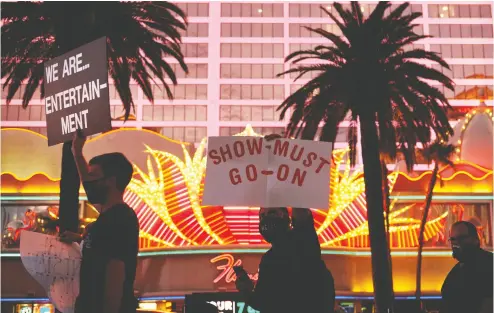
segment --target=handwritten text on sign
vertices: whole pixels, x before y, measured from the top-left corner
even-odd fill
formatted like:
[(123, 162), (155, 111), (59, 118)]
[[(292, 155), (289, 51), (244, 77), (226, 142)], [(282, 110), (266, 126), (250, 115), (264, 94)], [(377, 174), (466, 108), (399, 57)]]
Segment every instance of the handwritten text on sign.
[(279, 139), (269, 142), (262, 138), (256, 137), (210, 137), (208, 144), (208, 155), (205, 190), (202, 204), (209, 205), (264, 206), (274, 207), (279, 206), (308, 207), (324, 209), (328, 207), (329, 183), (329, 171), (331, 164), (332, 144), (312, 141)]
[(109, 103), (109, 92), (106, 53), (106, 38), (101, 38), (51, 60), (45, 63), (45, 75), (44, 79), (45, 95), (45, 109), (47, 122), (48, 142), (52, 145), (70, 140), (77, 129), (82, 129), (85, 135), (90, 135), (111, 129), (111, 119)]

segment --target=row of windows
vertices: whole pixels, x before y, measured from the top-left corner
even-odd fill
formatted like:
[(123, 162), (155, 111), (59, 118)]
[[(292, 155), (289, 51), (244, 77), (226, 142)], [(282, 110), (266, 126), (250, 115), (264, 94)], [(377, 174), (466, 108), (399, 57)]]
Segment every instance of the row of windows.
[[(317, 18), (322, 17), (328, 17), (326, 13), (320, 8), (322, 5), (325, 9), (334, 14), (336, 11), (333, 6), (329, 4), (325, 5), (318, 4), (302, 3), (298, 4), (294, 3), (289, 3), (289, 17), (313, 17)], [(362, 14), (367, 17), (375, 8), (377, 4), (372, 4), (360, 3)], [(412, 12), (422, 12), (422, 5), (418, 4), (412, 4), (405, 10), (404, 14), (409, 14)], [(397, 8), (401, 3), (396, 4), (392, 4), (390, 8), (387, 13), (389, 14), (389, 11)], [(346, 9), (351, 9), (351, 4), (347, 3), (341, 5)]]
[[(283, 17), (283, 4), (279, 3), (221, 3), (221, 16), (226, 17)], [(491, 18), (491, 7), (487, 4), (475, 4), (471, 5), (461, 4), (428, 4), (429, 17), (436, 18)], [(289, 3), (289, 17), (326, 17), (327, 15), (320, 9), (321, 4), (300, 3), (302, 4)], [(186, 3), (180, 2), (175, 4), (182, 9), (189, 17), (205, 17), (209, 16), (209, 3)], [(365, 17), (374, 10), (377, 4), (371, 4), (361, 3), (361, 9)], [(422, 12), (422, 4), (411, 4), (404, 13), (409, 14), (412, 12)], [(336, 12), (331, 4), (323, 6), (331, 12)], [(392, 10), (396, 8), (400, 3), (391, 5)], [(343, 7), (349, 9), (351, 4), (343, 4)]]
[(234, 99), (238, 100), (242, 99), (245, 100), (249, 99), (256, 100), (284, 100), (284, 85), (257, 84), (255, 85), (244, 84), (240, 85), (226, 84), (221, 84), (220, 87), (220, 99)]
[(436, 18), (488, 18), (492, 17), (491, 10), (491, 6), (487, 4), (483, 5), (477, 4), (473, 5), (443, 4), (428, 4), (429, 17)]
[(454, 92), (448, 89), (441, 85), (442, 86), (436, 86), (439, 90), (443, 92), (447, 99), (466, 100), (472, 100), (482, 98), (492, 100), (493, 92), (493, 86), (479, 85), (480, 86), (464, 85), (455, 85)]
[[(176, 86), (172, 85), (169, 85), (171, 91), (173, 95), (174, 99), (183, 100), (183, 99), (190, 100), (207, 100), (207, 84), (181, 84)], [(155, 100), (164, 99), (168, 99), (168, 97), (165, 88), (159, 85), (153, 85), (153, 95)]]
[(220, 64), (220, 78), (261, 78), (270, 79), (277, 78), (276, 75), (283, 72), (284, 64)]
[(180, 29), (179, 32), (182, 36), (183, 37), (207, 37), (209, 36), (208, 27), (208, 23), (189, 23), (185, 31)]
[(283, 17), (283, 3), (264, 3), (260, 2), (258, 3), (221, 3), (221, 16), (224, 17)]
[(280, 38), (284, 36), (283, 27), (284, 27), (283, 23), (221, 23), (221, 37), (271, 37)]
[(493, 58), (493, 45), (489, 44), (430, 44), (430, 50), (434, 52), (441, 53), (442, 58)]
[[(493, 86), (485, 86), (465, 85), (455, 85), (455, 90), (453, 91), (450, 90), (441, 85), (442, 86), (434, 86), (444, 93), (447, 99), (452, 100), (473, 100), (481, 98), (485, 98), (491, 100), (493, 92)], [(304, 85), (298, 84), (291, 84), (290, 87), (290, 92), (293, 93)]]
[(493, 78), (493, 64), (469, 65), (460, 64), (450, 65), (451, 71), (437, 64), (433, 64), (433, 68), (442, 72), (446, 75), (452, 78), (457, 79), (476, 79)]
[(282, 43), (221, 43), (221, 57), (230, 58), (284, 58), (284, 48)]
[(276, 112), (277, 106), (270, 106), (248, 105), (220, 105), (220, 121), (247, 121), (245, 122), (253, 121), (279, 121), (279, 114), (280, 113)]
[[(291, 43), (289, 46), (289, 53), (291, 53), (302, 50), (314, 50), (316, 47), (322, 45), (319, 43)], [(422, 44), (412, 44), (410, 45), (406, 45), (404, 48), (405, 52), (406, 51), (414, 49), (424, 49), (424, 45)], [(322, 44), (325, 46), (334, 46), (333, 44), (327, 43)]]
[(151, 106), (143, 106), (143, 121), (207, 121), (207, 105), (153, 105)]
[[(321, 35), (317, 33), (306, 28), (307, 27), (314, 29), (318, 29), (320, 28), (326, 31), (334, 34), (339, 36), (343, 35), (340, 29), (336, 24), (320, 23), (309, 23), (311, 24), (303, 23), (290, 23), (289, 26), (289, 37), (294, 38), (303, 38), (308, 37), (317, 38), (321, 38)], [(423, 25), (418, 25), (414, 27), (415, 34), (416, 33), (422, 36), (423, 32)]]
[[(253, 127), (253, 130), (257, 133), (262, 135), (277, 134), (283, 134), (285, 130), (285, 128), (281, 127)], [(221, 136), (231, 136), (235, 135), (244, 131), (245, 127), (220, 127), (219, 134)]]
[(174, 4), (176, 5), (184, 11), (188, 17), (205, 17), (209, 16), (209, 3), (189, 3), (179, 2)]
[(442, 38), (493, 38), (493, 31), (492, 24), (434, 24), (430, 24), (429, 27), (429, 32), (431, 36)]
[(185, 72), (179, 64), (175, 63), (170, 63), (169, 65), (171, 66), (177, 78), (207, 78), (208, 76), (208, 64), (194, 63), (187, 63), (188, 70), (188, 74), (185, 73)]
[(193, 127), (189, 126), (185, 127), (178, 126), (180, 127), (164, 127), (153, 130), (169, 138), (180, 141), (185, 142), (193, 142), (191, 143), (200, 142), (202, 139), (207, 137), (207, 127)]
[(199, 57), (203, 58), (208, 57), (208, 44), (206, 43), (184, 43), (186, 44), (181, 44), (181, 50), (184, 56), (187, 57)]

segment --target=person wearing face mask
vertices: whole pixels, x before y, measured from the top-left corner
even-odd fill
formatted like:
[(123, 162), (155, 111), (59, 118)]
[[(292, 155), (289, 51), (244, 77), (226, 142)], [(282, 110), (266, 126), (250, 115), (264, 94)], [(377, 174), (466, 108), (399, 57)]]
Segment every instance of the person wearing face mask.
[[(134, 282), (136, 273), (138, 246), (139, 226), (136, 214), (123, 200), (123, 194), (133, 175), (133, 166), (122, 153), (110, 153), (97, 156), (93, 158), (87, 163), (82, 152), (86, 138), (79, 133), (73, 139), (72, 151), (88, 200), (100, 211), (100, 215), (87, 232), (82, 245), (82, 259), (80, 271), (80, 292), (75, 305), (75, 313), (135, 313), (137, 308), (137, 301), (134, 295)], [(82, 239), (75, 234), (66, 232), (60, 235), (60, 239), (65, 242), (78, 241)]]
[(493, 313), (493, 254), (480, 248), (480, 242), (477, 229), (472, 223), (465, 221), (460, 221), (453, 224), (451, 230), (450, 240), (454, 258), (459, 261), (448, 274), (442, 286), (442, 306), (441, 313)]
[(267, 242), (271, 244), (271, 248), (262, 258), (259, 268), (259, 277), (255, 287), (247, 275), (237, 275), (236, 285), (238, 290), (243, 293), (249, 305), (263, 313), (291, 313), (299, 312), (322, 313), (334, 312), (334, 304), (335, 294), (333, 277), (322, 260), (320, 246), (314, 226), (312, 214), (309, 209), (297, 208), (292, 208), (292, 218), (291, 220), (287, 208), (261, 208), (259, 215), (260, 220), (259, 227), (260, 233)]

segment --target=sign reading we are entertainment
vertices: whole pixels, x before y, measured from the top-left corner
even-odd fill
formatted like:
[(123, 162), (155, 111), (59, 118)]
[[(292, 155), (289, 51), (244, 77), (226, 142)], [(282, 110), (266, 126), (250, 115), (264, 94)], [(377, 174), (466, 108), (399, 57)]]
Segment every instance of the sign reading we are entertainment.
[(202, 205), (269, 207), (294, 207), (323, 209), (327, 210), (329, 202), (329, 184), (332, 150), (332, 143), (301, 140), (278, 139), (270, 141), (257, 137), (209, 137), (208, 142), (208, 153), (203, 200)]
[(111, 126), (111, 116), (109, 102), (108, 69), (106, 47), (106, 36), (96, 40), (44, 63), (44, 70), (45, 108), (47, 125), (48, 145), (52, 146), (72, 139), (77, 129), (81, 129), (84, 135), (87, 136), (110, 130)]

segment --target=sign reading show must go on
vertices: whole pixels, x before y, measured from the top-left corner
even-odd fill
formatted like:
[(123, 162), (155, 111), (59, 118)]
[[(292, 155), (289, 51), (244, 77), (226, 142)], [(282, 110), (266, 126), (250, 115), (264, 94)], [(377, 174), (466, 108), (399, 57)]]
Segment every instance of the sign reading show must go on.
[(271, 142), (259, 137), (208, 137), (208, 153), (204, 192), (202, 205), (242, 206), (261, 207), (289, 207), (312, 208), (327, 210), (329, 202), (329, 184), (332, 150), (332, 143), (303, 140), (277, 139)]
[(96, 40), (44, 63), (44, 70), (45, 108), (47, 125), (48, 145), (52, 146), (72, 139), (77, 129), (81, 129), (84, 135), (87, 136), (110, 130), (111, 126), (111, 116), (109, 102), (108, 70), (106, 44), (106, 36)]

